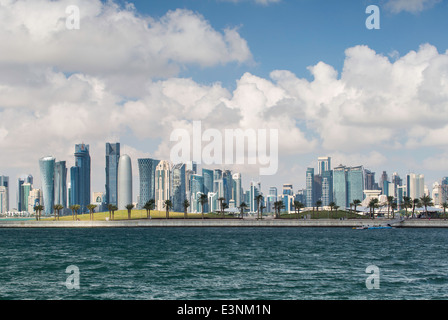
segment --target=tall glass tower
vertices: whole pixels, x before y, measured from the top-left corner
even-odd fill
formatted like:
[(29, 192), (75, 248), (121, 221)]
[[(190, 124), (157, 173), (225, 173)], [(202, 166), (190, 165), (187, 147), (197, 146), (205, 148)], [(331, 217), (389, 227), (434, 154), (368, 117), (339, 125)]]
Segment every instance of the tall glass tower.
[[(72, 201), (81, 206), (81, 212), (83, 213), (88, 212), (87, 205), (91, 204), (90, 203), (90, 187), (91, 165), (91, 160), (89, 152), (89, 145), (81, 144), (75, 145), (75, 166), (71, 168), (71, 183)], [(79, 168), (74, 170), (74, 167)]]
[(172, 200), (173, 208), (174, 212), (184, 212), (184, 207), (183, 205), (186, 198), (186, 179), (185, 181), (186, 175), (186, 165), (182, 163), (181, 164), (177, 164), (173, 166), (171, 173), (172, 177), (171, 181), (172, 189)]
[(67, 174), (66, 161), (55, 162), (55, 172), (54, 176), (55, 192), (55, 201), (54, 199), (55, 204), (61, 204), (65, 209), (67, 206)]
[(117, 183), (118, 187), (117, 189), (118, 193), (118, 206), (117, 206), (119, 210), (124, 210), (128, 204), (132, 204), (132, 166), (130, 157), (127, 155), (122, 155), (119, 160), (118, 173)]
[(118, 195), (117, 187), (118, 167), (120, 155), (120, 143), (106, 143), (106, 164), (105, 171), (106, 175), (105, 194), (105, 201), (106, 205), (109, 204), (118, 205), (117, 199)]
[(139, 203), (138, 205), (141, 210), (145, 204), (150, 200), (155, 200), (155, 172), (156, 168), (160, 161), (161, 160), (157, 160), (149, 158), (143, 159), (138, 159), (139, 176), (140, 186)]
[(42, 186), (44, 207), (44, 211), (45, 215), (51, 215), (53, 211), (54, 199), (54, 181), (55, 161), (54, 157), (49, 156), (49, 157), (40, 158), (39, 163)]
[(5, 211), (9, 211), (9, 177), (7, 176), (1, 176), (0, 174), (0, 187), (4, 187), (3, 192), (3, 196), (2, 200), (3, 202), (1, 207), (4, 208)]
[(171, 190), (170, 181), (170, 165), (168, 161), (163, 160), (159, 162), (156, 168), (155, 175), (155, 196), (156, 210), (163, 211), (165, 210), (164, 205), (166, 200), (170, 200), (170, 188)]
[(315, 186), (314, 179), (314, 168), (307, 168), (306, 175), (306, 206), (309, 207), (313, 207), (315, 204), (315, 195), (314, 184)]
[(333, 200), (337, 205), (343, 209), (347, 208), (347, 168), (343, 165), (333, 168)]

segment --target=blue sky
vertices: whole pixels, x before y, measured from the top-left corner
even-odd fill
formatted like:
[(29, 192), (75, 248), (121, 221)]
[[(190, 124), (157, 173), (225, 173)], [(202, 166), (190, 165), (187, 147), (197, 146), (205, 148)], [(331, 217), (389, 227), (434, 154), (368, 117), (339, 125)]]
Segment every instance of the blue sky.
[[(317, 165), (317, 156), (332, 156), (333, 164), (360, 165), (377, 172), (377, 180), (384, 169), (391, 175), (395, 170), (402, 176), (411, 171), (425, 174), (427, 187), (448, 174), (448, 40), (448, 2), (440, 0), (343, 0), (137, 0), (133, 1), (69, 0), (24, 0), (0, 4), (0, 107), (0, 149), (9, 151), (0, 155), (0, 174), (9, 175), (14, 184), (20, 175), (32, 173), (39, 188), (38, 158), (49, 155), (73, 165), (74, 144), (82, 142), (90, 144), (92, 156), (92, 190), (104, 191), (104, 146), (106, 142), (122, 142), (122, 150), (130, 155), (134, 166), (134, 197), (138, 192), (137, 158), (146, 157), (165, 158), (169, 157), (169, 134), (177, 128), (187, 128), (194, 120), (201, 120), (206, 127), (221, 130), (237, 127), (244, 129), (270, 128), (279, 130), (279, 170), (277, 175), (262, 178), (263, 192), (272, 184), (281, 189), (282, 183), (293, 183), (295, 190), (304, 186), (306, 167)], [(380, 30), (368, 30), (365, 25), (368, 5), (377, 5), (380, 9)], [(79, 30), (68, 30), (65, 23), (69, 4), (78, 6), (81, 13)], [(255, 169), (246, 167), (241, 169), (247, 188), (248, 178), (257, 178)]]
[[(401, 54), (417, 49), (421, 44), (429, 42), (443, 52), (448, 48), (448, 39), (446, 35), (448, 24), (446, 17), (448, 10), (448, 2), (442, 2), (420, 12), (407, 12), (393, 13), (382, 5), (386, 1), (370, 1), (286, 0), (266, 5), (261, 5), (251, 1), (232, 2), (215, 0), (200, 0), (140, 1), (132, 1), (139, 13), (161, 18), (167, 11), (182, 8), (194, 11), (204, 16), (216, 30), (221, 30), (227, 27), (237, 27), (240, 34), (247, 41), (255, 60), (255, 66), (232, 64), (207, 70), (191, 67), (180, 75), (187, 77), (191, 77), (200, 82), (220, 81), (233, 88), (234, 82), (244, 72), (249, 71), (259, 76), (267, 78), (272, 70), (281, 69), (292, 70), (298, 77), (310, 77), (307, 67), (323, 61), (341, 71), (345, 56), (344, 51), (350, 47), (362, 44), (367, 45), (378, 53), (388, 55), (395, 51)], [(378, 5), (381, 11), (381, 30), (368, 30), (364, 25), (369, 14), (365, 13), (367, 6), (372, 4)]]

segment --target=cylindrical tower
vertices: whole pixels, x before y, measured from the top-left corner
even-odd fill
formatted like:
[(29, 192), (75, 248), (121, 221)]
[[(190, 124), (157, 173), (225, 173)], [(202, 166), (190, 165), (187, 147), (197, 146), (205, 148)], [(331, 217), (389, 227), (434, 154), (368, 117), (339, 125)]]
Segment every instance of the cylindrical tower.
[(132, 203), (132, 169), (131, 160), (128, 155), (123, 155), (119, 157), (118, 172), (117, 182), (118, 200), (118, 210), (125, 210), (127, 205)]
[(39, 165), (40, 169), (42, 186), (44, 205), (44, 209), (45, 215), (49, 215), (53, 213), (54, 197), (54, 179), (55, 157), (44, 157), (39, 160)]

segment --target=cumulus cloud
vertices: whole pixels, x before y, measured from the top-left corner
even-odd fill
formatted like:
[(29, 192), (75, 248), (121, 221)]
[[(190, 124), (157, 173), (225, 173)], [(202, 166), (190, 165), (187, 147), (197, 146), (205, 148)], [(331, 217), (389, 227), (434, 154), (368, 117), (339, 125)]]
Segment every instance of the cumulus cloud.
[[(21, 66), (29, 65), (54, 68), (65, 73), (79, 72), (102, 77), (116, 90), (129, 95), (138, 94), (137, 88), (141, 89), (149, 78), (176, 76), (183, 68), (193, 65), (208, 67), (233, 63), (247, 63), (252, 61), (252, 56), (246, 41), (240, 36), (236, 28), (227, 28), (222, 31), (216, 31), (202, 15), (185, 9), (170, 11), (160, 18), (139, 15), (131, 5), (121, 7), (111, 1), (63, 0), (59, 1), (39, 0), (26, 0), (20, 1), (0, 0), (0, 65)], [(80, 9), (80, 28), (72, 30), (66, 28), (66, 20), (72, 17), (66, 13), (66, 8), (74, 5)]]
[(393, 13), (408, 12), (413, 13), (417, 13), (433, 7), (436, 4), (441, 2), (441, 0), (390, 0), (385, 5), (386, 9), (387, 9)]
[(281, 0), (219, 0), (217, 1), (226, 2), (231, 2), (235, 3), (246, 2), (253, 2), (256, 4), (267, 6), (268, 5), (281, 2)]

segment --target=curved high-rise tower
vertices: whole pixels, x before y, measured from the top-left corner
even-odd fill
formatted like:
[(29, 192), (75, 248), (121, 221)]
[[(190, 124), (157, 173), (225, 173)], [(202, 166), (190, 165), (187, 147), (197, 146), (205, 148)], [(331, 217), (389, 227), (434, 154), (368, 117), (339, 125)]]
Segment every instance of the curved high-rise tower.
[(132, 204), (132, 169), (131, 160), (128, 155), (123, 155), (119, 157), (118, 172), (117, 182), (118, 204), (118, 209), (122, 210), (126, 209), (126, 205)]
[(41, 177), (44, 205), (44, 209), (45, 215), (49, 215), (53, 212), (54, 198), (54, 180), (55, 158), (53, 157), (44, 157), (39, 160), (39, 164)]

